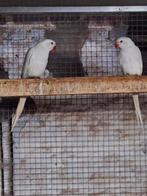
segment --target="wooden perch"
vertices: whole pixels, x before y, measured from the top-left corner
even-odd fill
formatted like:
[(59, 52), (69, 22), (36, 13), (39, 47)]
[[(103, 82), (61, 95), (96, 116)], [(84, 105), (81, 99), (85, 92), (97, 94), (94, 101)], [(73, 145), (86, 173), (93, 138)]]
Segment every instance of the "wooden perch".
[(87, 94), (108, 93), (140, 93), (147, 92), (147, 77), (145, 76), (128, 76), (122, 77), (118, 76), (114, 77), (109, 76), (107, 77), (88, 77), (66, 78), (60, 78), (38, 79), (16, 79), (12, 80), (8, 79), (6, 80), (4, 79), (0, 80), (0, 95), (1, 97), (22, 96), (33, 96), (37, 95), (41, 96), (54, 95), (59, 95), (80, 94)]

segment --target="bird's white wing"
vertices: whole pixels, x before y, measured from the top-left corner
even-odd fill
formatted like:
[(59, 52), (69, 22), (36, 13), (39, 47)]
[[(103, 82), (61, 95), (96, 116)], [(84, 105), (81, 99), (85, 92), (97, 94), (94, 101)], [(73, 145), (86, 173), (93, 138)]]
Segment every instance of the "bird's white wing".
[(138, 47), (138, 55), (139, 61), (140, 71), (141, 75), (143, 70), (143, 66), (142, 55), (140, 49)]
[(132, 55), (133, 57), (132, 62), (132, 66), (136, 65), (138, 68), (138, 75), (142, 75), (143, 65), (142, 59), (142, 55), (140, 50), (137, 46), (133, 48)]
[(31, 48), (27, 51), (24, 61), (22, 71), (21, 78), (25, 78), (28, 77), (28, 67), (30, 64), (31, 58), (33, 54), (33, 48)]

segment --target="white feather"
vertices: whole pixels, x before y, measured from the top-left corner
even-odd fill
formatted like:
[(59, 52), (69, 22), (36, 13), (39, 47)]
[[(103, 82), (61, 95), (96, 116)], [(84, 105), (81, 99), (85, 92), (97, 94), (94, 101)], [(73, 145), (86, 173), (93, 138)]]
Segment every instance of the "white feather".
[(144, 125), (143, 124), (143, 123), (141, 111), (139, 102), (139, 98), (137, 94), (136, 94), (134, 95), (133, 96), (133, 101), (134, 103), (136, 116), (138, 124)]
[(24, 98), (20, 98), (17, 106), (16, 112), (12, 119), (12, 125), (11, 130), (12, 132), (18, 120), (20, 115), (21, 115), (22, 111), (23, 111), (26, 100), (26, 97), (22, 97)]

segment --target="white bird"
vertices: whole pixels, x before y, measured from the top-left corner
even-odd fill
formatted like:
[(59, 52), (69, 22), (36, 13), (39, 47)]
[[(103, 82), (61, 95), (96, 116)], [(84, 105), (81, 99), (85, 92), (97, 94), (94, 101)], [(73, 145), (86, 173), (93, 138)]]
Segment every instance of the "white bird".
[[(135, 44), (129, 37), (120, 37), (120, 38), (116, 40), (115, 47), (120, 49), (119, 60), (120, 64), (125, 75), (142, 75), (143, 69), (143, 65), (141, 52), (140, 50)], [(141, 111), (139, 102), (139, 98), (137, 94), (135, 94), (131, 96), (133, 96), (133, 100), (135, 108), (136, 115), (138, 123), (138, 124), (143, 125), (143, 123)]]
[[(44, 74), (48, 61), (49, 53), (55, 51), (56, 45), (55, 41), (54, 41), (50, 39), (46, 39), (42, 41), (41, 41), (31, 48), (28, 51), (25, 57), (23, 66), (22, 75), (21, 77), (23, 78), (42, 77), (43, 73)], [(27, 98), (25, 97), (21, 97), (19, 100), (15, 114), (13, 118), (12, 119), (12, 125), (11, 130), (12, 132), (22, 112)]]

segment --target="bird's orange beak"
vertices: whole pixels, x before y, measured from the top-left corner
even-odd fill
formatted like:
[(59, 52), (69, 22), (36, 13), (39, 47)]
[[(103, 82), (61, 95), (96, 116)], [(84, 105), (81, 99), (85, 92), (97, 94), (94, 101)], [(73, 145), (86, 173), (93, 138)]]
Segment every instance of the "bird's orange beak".
[(56, 52), (56, 47), (55, 45), (51, 51), (52, 54), (55, 54)]
[(120, 48), (119, 42), (118, 44), (116, 41), (115, 46), (115, 48)]

